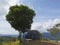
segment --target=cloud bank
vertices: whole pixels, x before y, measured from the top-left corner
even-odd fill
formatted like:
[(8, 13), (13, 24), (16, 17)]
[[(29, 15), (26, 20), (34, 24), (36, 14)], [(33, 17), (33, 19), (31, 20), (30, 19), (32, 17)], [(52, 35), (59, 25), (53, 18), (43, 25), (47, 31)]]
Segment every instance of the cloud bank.
[(32, 23), (32, 25), (31, 29), (33, 30), (37, 30), (41, 32), (49, 32), (46, 30), (52, 27), (56, 24), (60, 23), (60, 19), (55, 19), (53, 20), (49, 20), (45, 22), (40, 22)]
[(9, 10), (9, 7), (14, 5), (18, 4), (18, 1), (20, 0), (0, 0), (0, 34), (17, 34), (19, 33), (12, 28), (11, 27), (9, 24), (9, 22), (8, 24), (5, 18), (6, 15)]

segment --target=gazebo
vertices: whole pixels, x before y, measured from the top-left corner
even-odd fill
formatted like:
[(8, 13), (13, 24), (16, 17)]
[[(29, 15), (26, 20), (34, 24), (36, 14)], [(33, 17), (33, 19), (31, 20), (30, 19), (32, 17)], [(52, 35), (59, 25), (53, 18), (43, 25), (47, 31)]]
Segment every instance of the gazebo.
[(41, 33), (36, 30), (31, 30), (23, 34), (23, 38), (26, 39), (38, 40), (43, 36), (40, 34)]

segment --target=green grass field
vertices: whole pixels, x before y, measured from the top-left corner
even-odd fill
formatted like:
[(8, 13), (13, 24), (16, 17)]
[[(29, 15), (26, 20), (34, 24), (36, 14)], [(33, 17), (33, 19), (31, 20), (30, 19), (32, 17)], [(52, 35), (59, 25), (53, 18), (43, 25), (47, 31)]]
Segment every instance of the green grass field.
[(19, 45), (19, 41), (11, 42), (13, 41), (9, 42), (2, 42), (1, 45)]

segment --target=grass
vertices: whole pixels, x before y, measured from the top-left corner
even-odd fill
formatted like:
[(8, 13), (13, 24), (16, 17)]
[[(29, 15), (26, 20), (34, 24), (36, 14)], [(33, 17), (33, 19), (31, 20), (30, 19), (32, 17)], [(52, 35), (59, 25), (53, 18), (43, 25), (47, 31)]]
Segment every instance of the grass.
[(9, 42), (3, 42), (2, 45), (19, 45), (19, 41), (11, 42), (13, 41)]
[[(7, 42), (2, 42), (0, 45), (19, 45), (19, 40), (18, 40), (14, 42), (13, 41)], [(41, 41), (42, 42), (52, 43), (50, 40), (46, 41), (47, 40), (37, 40), (39, 43), (39, 45)], [(32, 40), (32, 42), (33, 42), (33, 41)]]

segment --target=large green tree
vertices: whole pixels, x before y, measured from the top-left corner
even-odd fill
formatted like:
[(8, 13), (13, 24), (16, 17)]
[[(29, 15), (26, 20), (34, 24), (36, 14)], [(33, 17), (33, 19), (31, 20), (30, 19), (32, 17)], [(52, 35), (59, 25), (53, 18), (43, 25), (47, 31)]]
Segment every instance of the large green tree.
[[(23, 33), (27, 31), (31, 28), (31, 25), (33, 21), (33, 16), (34, 18), (35, 14), (34, 10), (33, 10), (27, 6), (23, 5), (14, 5), (16, 6), (11, 6), (7, 15), (6, 14), (6, 19), (11, 25), (14, 29), (19, 31), (20, 35), (19, 38), (20, 36), (21, 37), (21, 33)], [(21, 38), (20, 38), (20, 39), (21, 39)]]
[(58, 41), (58, 40), (60, 37), (58, 34), (60, 34), (60, 23), (55, 25), (51, 28), (47, 30), (52, 34), (50, 35), (54, 36), (57, 41)]

